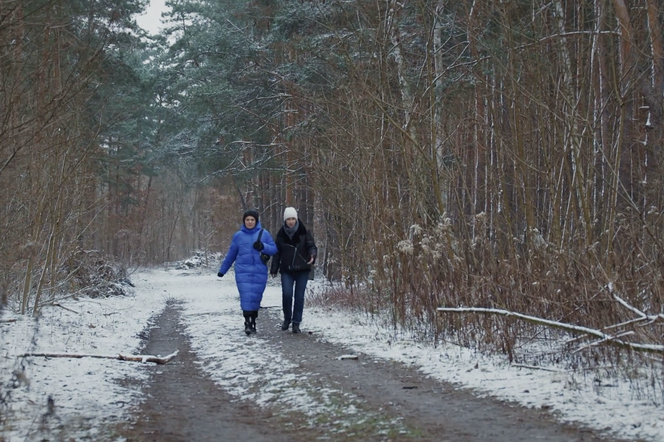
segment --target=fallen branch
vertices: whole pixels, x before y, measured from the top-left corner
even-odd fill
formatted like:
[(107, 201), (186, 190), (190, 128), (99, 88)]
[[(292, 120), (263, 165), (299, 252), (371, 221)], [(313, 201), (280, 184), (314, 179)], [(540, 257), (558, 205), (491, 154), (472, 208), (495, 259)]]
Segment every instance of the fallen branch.
[(552, 372), (559, 373), (566, 373), (566, 371), (553, 368), (544, 367), (521, 364), (511, 364), (512, 367), (522, 368), (535, 370), (539, 370)]
[(115, 359), (125, 361), (129, 361), (146, 363), (149, 362), (157, 364), (165, 364), (172, 360), (178, 353), (178, 349), (176, 351), (165, 357), (149, 355), (125, 355), (121, 354), (115, 355), (80, 354), (54, 353), (26, 353), (20, 356), (23, 357), (34, 357), (57, 358), (92, 358)]
[(58, 307), (59, 307), (65, 310), (69, 311), (73, 313), (80, 314), (80, 312), (74, 310), (64, 306), (59, 303), (54, 303), (51, 305)]
[(664, 314), (660, 313), (661, 314), (649, 315), (641, 311), (630, 305), (625, 301), (613, 292), (614, 299), (624, 307), (640, 316), (632, 321), (634, 322), (643, 321), (648, 321), (643, 325), (648, 325), (653, 323), (659, 320), (664, 320)]
[(618, 339), (614, 336), (605, 333), (599, 330), (593, 329), (586, 327), (554, 321), (501, 309), (483, 308), (475, 308), (471, 307), (465, 308), (449, 308), (439, 307), (438, 311), (450, 313), (475, 313), (490, 314), (517, 318), (528, 322), (560, 329), (570, 332), (588, 335), (596, 337), (611, 345), (632, 349), (638, 351), (657, 353), (664, 353), (664, 345), (632, 343)]
[(12, 323), (17, 321), (17, 319), (15, 318), (10, 318), (8, 319), (0, 319), (0, 323)]

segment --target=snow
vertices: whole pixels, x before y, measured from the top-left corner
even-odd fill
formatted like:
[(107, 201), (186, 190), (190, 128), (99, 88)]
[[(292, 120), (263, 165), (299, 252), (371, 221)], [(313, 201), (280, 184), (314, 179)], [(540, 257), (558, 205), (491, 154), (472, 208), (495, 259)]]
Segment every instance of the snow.
[[(66, 436), (72, 440), (95, 440), (95, 432), (105, 432), (104, 427), (93, 423), (121, 423), (130, 419), (132, 408), (142, 400), (139, 389), (127, 380), (145, 381), (155, 364), (92, 358), (63, 358), (19, 357), (26, 353), (64, 353), (110, 355), (140, 353), (141, 339), (153, 325), (151, 321), (162, 311), (169, 300), (178, 301), (182, 307), (182, 321), (202, 369), (220, 386), (239, 399), (254, 401), (260, 405), (281, 404), (310, 417), (312, 424), (322, 412), (332, 421), (361, 422), (372, 417), (358, 412), (359, 399), (330, 385), (322, 390), (309, 385), (316, 373), (304, 373), (292, 362), (283, 357), (278, 346), (256, 335), (249, 340), (240, 333), (242, 321), (233, 274), (217, 279), (215, 269), (197, 268), (189, 269), (152, 269), (132, 275), (135, 286), (133, 295), (113, 298), (68, 300), (46, 308), (38, 320), (5, 312), (4, 319), (11, 318), (16, 322), (0, 322), (0, 439), (8, 442), (39, 440), (48, 432), (66, 427), (46, 424), (53, 421), (81, 422), (80, 431), (69, 425)], [(416, 367), (424, 374), (474, 391), (478, 396), (491, 396), (533, 407), (549, 409), (561, 420), (578, 422), (620, 438), (664, 441), (664, 410), (647, 377), (628, 380), (605, 377), (599, 385), (592, 377), (566, 371), (559, 367), (533, 367), (510, 365), (504, 358), (484, 356), (458, 346), (440, 343), (435, 347), (404, 338), (361, 314), (350, 319), (347, 312), (306, 306), (303, 326), (318, 338), (343, 345), (347, 352), (338, 357), (348, 358), (363, 354), (400, 361)], [(271, 282), (266, 291), (262, 307), (280, 306), (280, 288)], [(48, 411), (48, 397), (54, 405), (54, 413)], [(316, 290), (316, 281), (308, 289)], [(341, 396), (344, 406), (339, 406)]]

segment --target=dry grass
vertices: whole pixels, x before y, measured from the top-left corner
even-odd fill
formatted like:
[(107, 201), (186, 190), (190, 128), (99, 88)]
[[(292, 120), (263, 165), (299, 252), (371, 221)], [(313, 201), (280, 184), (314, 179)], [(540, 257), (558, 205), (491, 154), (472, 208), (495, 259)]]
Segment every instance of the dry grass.
[(616, 300), (617, 295), (635, 309), (654, 315), (662, 311), (663, 282), (656, 258), (656, 246), (645, 254), (646, 247), (634, 237), (622, 237), (619, 250), (640, 250), (621, 259), (618, 249), (600, 258), (596, 250), (573, 244), (558, 249), (540, 237), (537, 242), (513, 241), (499, 253), (496, 242), (488, 239), (463, 240), (448, 221), (427, 229), (419, 229), (407, 240), (382, 242), (376, 255), (384, 257), (380, 268), (377, 260), (367, 265), (375, 267), (367, 272), (373, 279), (357, 274), (351, 279), (354, 283), (327, 289), (309, 301), (370, 314), (387, 314), (389, 323), (413, 332), (427, 340), (445, 340), (486, 351), (504, 354), (510, 361), (524, 363), (561, 363), (572, 369), (597, 370), (607, 368), (628, 374), (634, 365), (647, 366), (652, 356), (604, 344), (591, 345), (592, 339), (508, 318), (474, 314), (444, 314), (437, 311), (438, 307), (481, 307), (503, 309), (549, 320), (582, 326), (617, 334), (628, 334), (621, 338), (627, 342), (662, 345), (664, 335), (664, 320), (625, 324), (639, 315)]

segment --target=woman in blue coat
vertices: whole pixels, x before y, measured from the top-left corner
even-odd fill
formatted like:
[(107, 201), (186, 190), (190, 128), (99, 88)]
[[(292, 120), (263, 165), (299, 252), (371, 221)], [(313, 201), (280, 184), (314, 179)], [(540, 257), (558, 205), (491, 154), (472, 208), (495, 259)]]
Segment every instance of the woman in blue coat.
[(261, 255), (273, 255), (277, 252), (277, 248), (271, 236), (267, 230), (263, 229), (259, 221), (259, 213), (255, 210), (247, 210), (243, 216), (243, 224), (238, 232), (234, 234), (230, 247), (219, 269), (218, 277), (223, 277), (235, 262), (235, 278), (240, 296), (240, 302), (245, 320), (245, 331), (248, 335), (256, 332), (256, 320), (268, 277), (268, 271), (266, 263), (262, 260)]

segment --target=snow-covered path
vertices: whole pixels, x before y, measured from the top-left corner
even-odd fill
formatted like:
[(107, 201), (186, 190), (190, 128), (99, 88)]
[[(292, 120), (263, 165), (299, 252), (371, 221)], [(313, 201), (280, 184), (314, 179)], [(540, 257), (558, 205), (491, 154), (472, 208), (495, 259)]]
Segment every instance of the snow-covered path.
[[(242, 318), (232, 275), (219, 280), (211, 269), (196, 269), (191, 271), (155, 270), (133, 275), (136, 296), (111, 299), (72, 301), (48, 308), (36, 327), (28, 318), (0, 325), (2, 392), (8, 391), (0, 435), (8, 441), (39, 440), (40, 428), (52, 428), (49, 422), (75, 419), (81, 422), (79, 430), (67, 428), (74, 440), (115, 440), (96, 433), (129, 419), (131, 407), (143, 399), (138, 391), (121, 382), (126, 379), (146, 380), (153, 366), (102, 359), (15, 358), (27, 351), (108, 354), (135, 353), (146, 334), (144, 330), (151, 318), (156, 318), (169, 300), (179, 302), (184, 327), (203, 370), (221, 387), (239, 400), (248, 400), (261, 405), (294, 410), (312, 422), (325, 415), (332, 421), (359, 422), (367, 416), (356, 412), (363, 407), (363, 398), (332, 383), (323, 388), (315, 373), (302, 372), (303, 362), (286, 355), (284, 342), (260, 337), (261, 328), (278, 325), (279, 287), (269, 285), (262, 306), (275, 313), (270, 323), (262, 310), (259, 319), (259, 335), (248, 339), (242, 332)], [(550, 372), (511, 367), (503, 360), (482, 357), (455, 346), (434, 348), (395, 338), (394, 334), (361, 317), (350, 318), (344, 313), (307, 307), (302, 329), (331, 344), (343, 345), (350, 352), (409, 364), (431, 377), (475, 389), (478, 394), (521, 403), (534, 409), (551, 410), (563, 421), (574, 421), (627, 440), (664, 441), (664, 412), (659, 405), (635, 397), (638, 388), (629, 390), (629, 384), (614, 382), (611, 388), (598, 390), (591, 381), (563, 372)], [(399, 431), (399, 422), (377, 419), (385, 431)], [(50, 396), (55, 405), (54, 413), (49, 413), (46, 399)], [(287, 332), (281, 332), (283, 339), (300, 338)]]
[[(169, 283), (167, 291), (177, 291), (179, 295), (171, 297), (165, 317), (171, 319), (176, 305), (189, 346), (180, 340), (182, 348), (190, 346), (204, 375), (193, 369), (196, 362), (186, 359), (173, 377), (163, 373), (149, 385), (178, 384), (186, 383), (191, 391), (202, 391), (192, 380), (212, 379), (239, 404), (258, 404), (261, 410), (269, 410), (269, 420), (255, 418), (256, 427), (263, 430), (271, 424), (272, 440), (308, 441), (320, 438), (337, 441), (435, 441), (442, 440), (496, 442), (529, 442), (540, 439), (552, 442), (609, 441), (577, 427), (555, 423), (547, 411), (522, 409), (490, 398), (478, 399), (469, 393), (431, 379), (412, 367), (359, 353), (356, 359), (341, 357), (354, 352), (349, 347), (326, 342), (315, 332), (294, 335), (279, 329), (281, 317), (277, 303), (271, 303), (274, 287), (259, 316), (258, 335), (245, 337), (235, 294), (214, 295), (211, 299), (201, 302), (206, 283), (192, 285), (177, 278)], [(193, 414), (186, 420), (200, 422), (181, 431), (182, 440), (214, 441), (214, 430), (224, 434), (224, 440), (234, 440), (234, 435), (248, 431), (237, 426), (225, 411), (219, 417)], [(140, 415), (149, 415), (153, 422), (144, 429), (139, 426), (138, 431), (163, 437), (163, 428), (181, 414), (157, 416), (153, 410), (166, 404), (181, 402), (181, 387), (165, 395), (158, 386), (150, 389), (149, 399)], [(219, 391), (210, 397), (207, 392), (197, 397), (189, 396), (187, 407), (205, 410), (218, 401)], [(150, 335), (163, 335), (162, 329), (173, 329), (168, 321), (161, 317), (156, 324), (161, 328)], [(172, 348), (160, 347), (163, 353), (172, 352)], [(220, 284), (211, 280), (211, 289)]]

